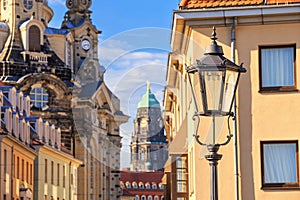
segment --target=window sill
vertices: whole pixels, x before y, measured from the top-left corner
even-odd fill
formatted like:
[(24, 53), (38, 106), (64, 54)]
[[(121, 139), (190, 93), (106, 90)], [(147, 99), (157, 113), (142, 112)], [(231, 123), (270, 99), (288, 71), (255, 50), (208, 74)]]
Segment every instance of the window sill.
[(277, 187), (267, 186), (263, 186), (265, 187), (260, 188), (265, 191), (280, 190), (300, 190), (300, 187), (299, 186), (289, 187)]
[(300, 91), (297, 89), (284, 89), (280, 90), (274, 89), (275, 90), (269, 89), (261, 89), (257, 92), (262, 93), (267, 93), (265, 94), (272, 93), (294, 93), (292, 92), (296, 93)]

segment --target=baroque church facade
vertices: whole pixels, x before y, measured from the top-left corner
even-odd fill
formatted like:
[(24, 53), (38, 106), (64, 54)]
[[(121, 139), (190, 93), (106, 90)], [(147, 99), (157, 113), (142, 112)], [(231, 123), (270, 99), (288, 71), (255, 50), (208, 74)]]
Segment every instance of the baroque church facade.
[(161, 111), (160, 104), (153, 93), (151, 92), (150, 85), (150, 81), (147, 84), (147, 90), (138, 104), (138, 107), (136, 117), (134, 121), (134, 134), (132, 137), (131, 146), (130, 144), (131, 152), (131, 161), (130, 170), (136, 172), (144, 172), (159, 171), (163, 171), (164, 165), (168, 157), (167, 144), (168, 144), (167, 139), (164, 133), (163, 120)]
[(99, 63), (98, 56), (98, 36), (101, 32), (93, 24), (91, 18), (91, 0), (67, 0), (66, 5), (68, 9), (64, 17), (61, 28), (52, 28), (47, 25), (55, 14), (48, 4), (48, 0), (1, 0), (0, 7), (0, 68), (1, 79), (5, 84), (14, 86), (25, 94), (30, 96), (31, 115), (40, 116), (61, 129), (61, 142), (75, 157), (83, 162), (78, 169), (77, 185), (79, 186), (76, 195), (78, 199), (116, 199), (120, 198), (119, 176), (121, 138), (119, 132), (119, 126), (129, 118), (120, 111), (120, 101), (109, 89), (103, 81), (104, 69)]

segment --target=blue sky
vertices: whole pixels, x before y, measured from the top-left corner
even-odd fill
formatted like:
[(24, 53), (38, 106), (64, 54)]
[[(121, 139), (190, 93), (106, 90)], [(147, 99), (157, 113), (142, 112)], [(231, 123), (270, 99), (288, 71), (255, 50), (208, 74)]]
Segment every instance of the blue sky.
[[(109, 87), (121, 100), (121, 108), (123, 112), (131, 117), (128, 123), (121, 126), (121, 133), (123, 146), (121, 156), (121, 167), (129, 167), (130, 160), (129, 153), (129, 146), (133, 129), (133, 121), (135, 117), (137, 104), (146, 90), (146, 82), (148, 79), (151, 83), (151, 90), (160, 102), (163, 97), (163, 90), (165, 83), (167, 60), (168, 54), (170, 50), (170, 31), (172, 23), (172, 11), (177, 8), (178, 0), (155, 0), (149, 1), (131, 0), (127, 1), (123, 0), (93, 0), (91, 8), (93, 12), (91, 17), (94, 24), (102, 33), (99, 37), (99, 55), (100, 63), (106, 68), (105, 81)], [(55, 14), (49, 26), (54, 27), (60, 27), (65, 12), (67, 11), (64, 0), (49, 0), (49, 6), (53, 9)]]

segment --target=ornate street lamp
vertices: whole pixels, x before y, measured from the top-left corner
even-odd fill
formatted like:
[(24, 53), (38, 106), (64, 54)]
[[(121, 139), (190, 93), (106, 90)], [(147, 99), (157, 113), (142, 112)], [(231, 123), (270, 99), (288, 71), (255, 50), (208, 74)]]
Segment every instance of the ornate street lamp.
[[(215, 121), (216, 116), (228, 116), (232, 115), (231, 110), (235, 95), (240, 75), (240, 73), (245, 73), (246, 69), (241, 66), (240, 67), (223, 56), (223, 48), (217, 44), (216, 30), (214, 26), (211, 40), (212, 38), (212, 44), (206, 47), (205, 55), (199, 60), (197, 60), (197, 65), (193, 65), (187, 68), (187, 72), (192, 89), (193, 96), (196, 106), (196, 111), (195, 116), (200, 118), (200, 116), (211, 116), (213, 121), (213, 139), (210, 144), (206, 144), (200, 141), (198, 133), (195, 136), (196, 140), (200, 145), (207, 146), (209, 153), (204, 157), (209, 161), (211, 177), (211, 200), (218, 200), (217, 164), (222, 157), (222, 155), (217, 153), (220, 147), (229, 143), (232, 136), (230, 133), (227, 137), (227, 141), (221, 144), (217, 143), (216, 144)], [(193, 74), (193, 81), (191, 78), (191, 74)]]

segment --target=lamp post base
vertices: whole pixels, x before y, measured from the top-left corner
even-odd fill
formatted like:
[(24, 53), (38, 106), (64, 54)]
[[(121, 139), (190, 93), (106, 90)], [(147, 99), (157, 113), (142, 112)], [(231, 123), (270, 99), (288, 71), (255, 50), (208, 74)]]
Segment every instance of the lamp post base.
[(221, 160), (222, 156), (222, 155), (217, 153), (219, 149), (220, 145), (218, 144), (211, 144), (206, 146), (209, 152), (205, 157), (209, 162), (210, 168), (210, 172), (211, 178), (210, 183), (211, 181), (211, 190), (210, 192), (211, 200), (218, 200), (218, 176), (217, 169), (218, 161)]

